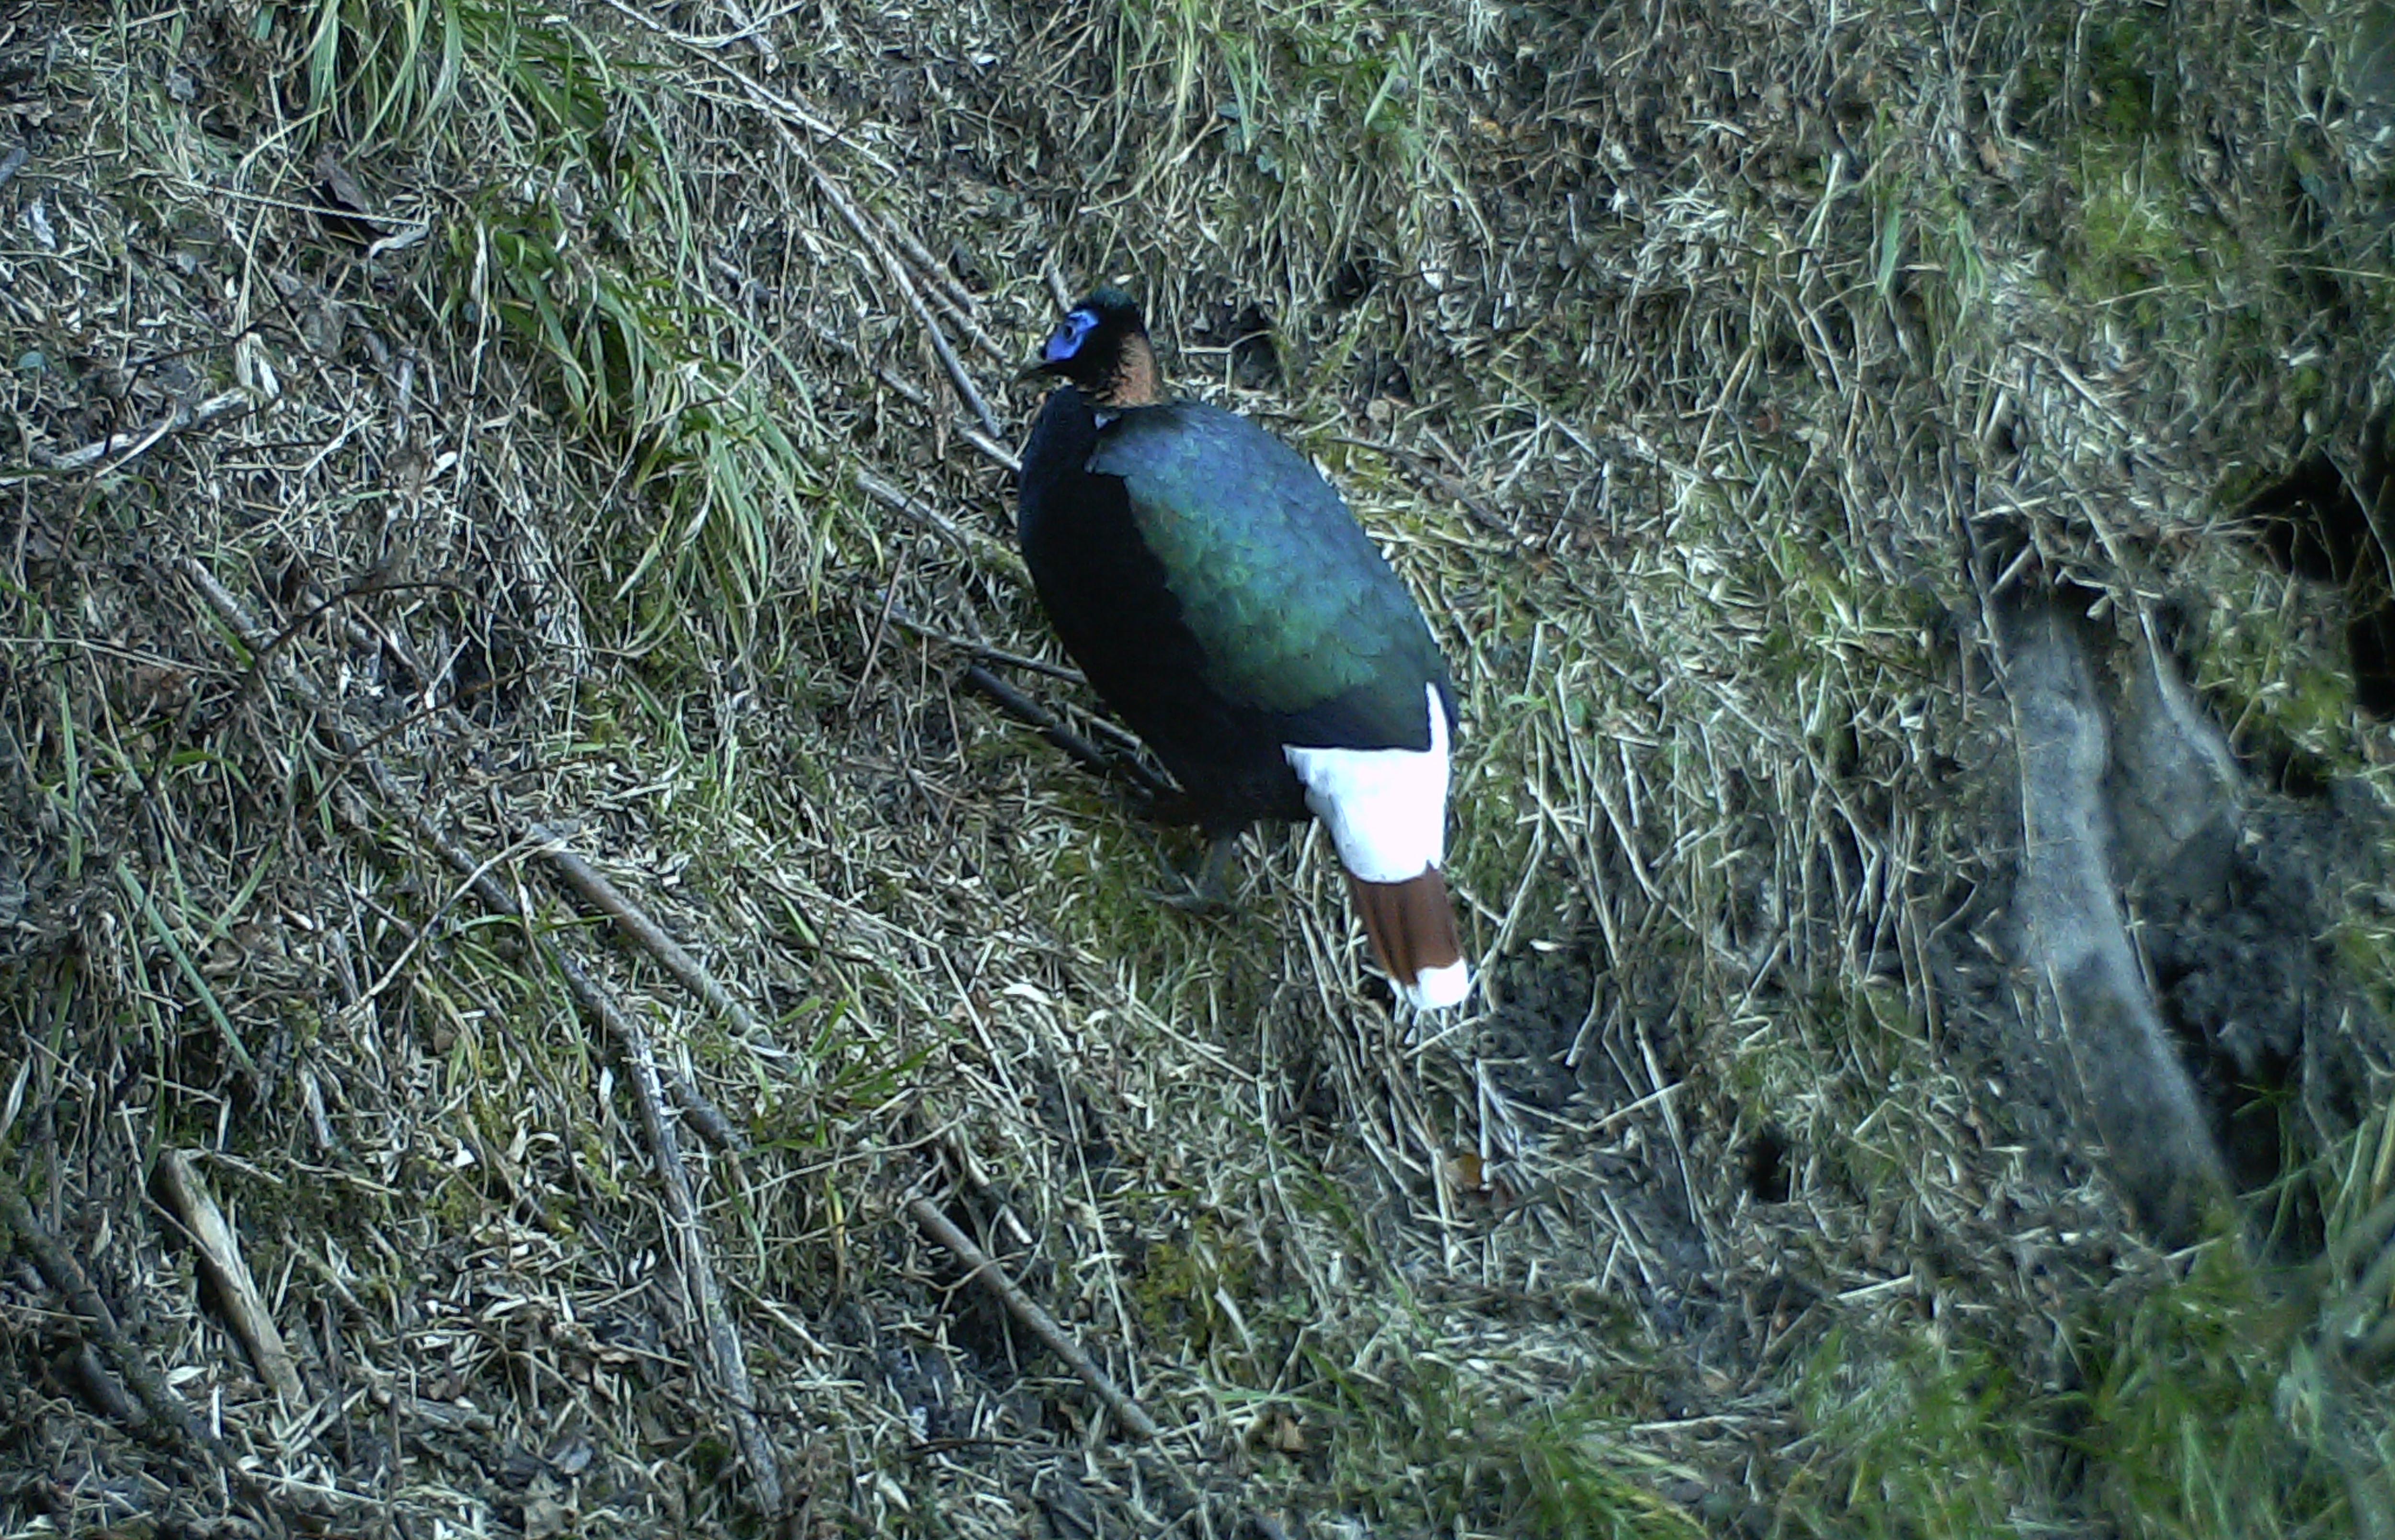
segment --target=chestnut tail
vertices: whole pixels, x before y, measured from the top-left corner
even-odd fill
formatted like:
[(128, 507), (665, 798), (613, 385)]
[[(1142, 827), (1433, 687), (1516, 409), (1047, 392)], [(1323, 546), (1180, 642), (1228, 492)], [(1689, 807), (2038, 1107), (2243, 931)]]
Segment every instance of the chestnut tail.
[(1436, 1008), (1460, 1003), (1469, 987), (1468, 970), (1464, 967), (1450, 900), (1442, 875), (1433, 867), (1415, 877), (1397, 883), (1377, 883), (1348, 874), (1351, 891), (1376, 958), (1409, 1001), (1422, 1008)]

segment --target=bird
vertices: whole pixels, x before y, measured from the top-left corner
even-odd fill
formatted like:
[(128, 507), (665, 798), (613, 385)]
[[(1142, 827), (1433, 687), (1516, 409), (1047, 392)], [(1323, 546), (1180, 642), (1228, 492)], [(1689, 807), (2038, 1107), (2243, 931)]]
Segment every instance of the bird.
[(1189, 813), (1211, 842), (1195, 890), (1216, 901), (1238, 838), (1252, 823), (1319, 821), (1330, 831), (1373, 954), (1401, 996), (1422, 1010), (1458, 1006), (1472, 987), (1443, 871), (1451, 749), (1462, 727), (1450, 671), (1418, 606), (1329, 481), (1291, 447), (1243, 416), (1213, 405), (1168, 396), (1140, 308), (1129, 293), (1110, 283), (1076, 303), (1043, 346), (1030, 373), (1062, 379), (1044, 401), (1021, 456), (1017, 534), (1038, 597), (1058, 638), (1101, 699), (1133, 730), (1180, 784)]

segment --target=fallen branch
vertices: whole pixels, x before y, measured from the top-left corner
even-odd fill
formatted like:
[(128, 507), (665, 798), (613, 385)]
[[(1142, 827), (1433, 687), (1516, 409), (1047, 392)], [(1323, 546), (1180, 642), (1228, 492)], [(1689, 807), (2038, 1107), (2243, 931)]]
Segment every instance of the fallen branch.
[(622, 0), (605, 0), (608, 5), (626, 19), (699, 55), (735, 82), (756, 100), (772, 108), (780, 120), (796, 124), (822, 141), (841, 143), (847, 151), (891, 178), (897, 177), (895, 166), (788, 96), (779, 93), (717, 56), (715, 42), (672, 29)]
[(565, 833), (536, 823), (527, 830), (528, 837), (540, 845), (539, 853), (569, 888), (613, 920), (627, 937), (649, 954), (679, 981), (703, 1000), (746, 1039), (773, 1047), (767, 1027), (717, 979), (607, 878), (564, 845)]
[[(320, 698), (285, 666), (286, 683), (311, 708), (341, 752), (362, 767), (377, 797), (405, 819), (417, 838), (468, 878), (468, 886), (493, 912), (523, 922), (537, 954), (556, 971), (579, 1007), (603, 1029), (628, 1065), (665, 1197), (669, 1230), (679, 1244), (682, 1271), (695, 1294), (718, 1392), (757, 1487), (759, 1507), (776, 1520), (789, 1511), (772, 1442), (759, 1419), (738, 1334), (724, 1302), (673, 1125), (665, 1112), (665, 1085), (643, 1030), (558, 945), (531, 930), (528, 918), (483, 864), (443, 835), (358, 739), (336, 705)], [(233, 595), (195, 558), (184, 558), (181, 569), (229, 626), (254, 651), (267, 638)], [(336, 804), (355, 827), (371, 832), (376, 822), (360, 795), (345, 783)], [(685, 1112), (696, 1104), (728, 1136), (726, 1121), (692, 1088), (680, 1087)], [(694, 1114), (693, 1124), (705, 1131), (704, 1118)]]
[[(754, 1413), (755, 1399), (745, 1365), (745, 1353), (722, 1296), (673, 1125), (664, 1112), (665, 1085), (645, 1033), (570, 955), (544, 939), (535, 938), (538, 953), (564, 982), (578, 1007), (601, 1025), (629, 1067), (645, 1132), (665, 1189), (667, 1217), (681, 1246), (683, 1270), (698, 1297), (703, 1333), (737, 1439), (758, 1483), (760, 1507), (774, 1516), (787, 1511), (773, 1446)], [(469, 886), (492, 911), (522, 921), (523, 913), (504, 888), (462, 849), (440, 834), (422, 812), (411, 809), (409, 814), (417, 837), (470, 877)], [(746, 1144), (721, 1113), (693, 1089), (676, 1080), (677, 1099), (695, 1127), (728, 1150)], [(349, 816), (371, 827), (358, 808)]]
[(1010, 1313), (1071, 1368), (1097, 1395), (1128, 1432), (1144, 1441), (1159, 1437), (1161, 1428), (1136, 1402), (1123, 1393), (1051, 1315), (1021, 1290), (988, 1256), (926, 1198), (909, 1200), (908, 1212), (927, 1235), (954, 1255), (968, 1270), (968, 1275), (1004, 1305)]
[(1021, 467), (1019, 458), (994, 437), (969, 427), (959, 427), (959, 436), (994, 463), (1013, 474), (1020, 476)]
[(874, 500), (931, 530), (975, 565), (994, 570), (1020, 586), (1029, 586), (1028, 574), (1015, 551), (993, 538), (963, 528), (871, 471), (859, 467), (852, 472), (855, 486)]
[(915, 313), (953, 387), (988, 435), (995, 439), (1000, 431), (998, 420), (973, 380), (921, 294), (909, 270), (880, 238), (842, 186), (819, 165), (793, 134), (788, 136), (789, 148), (803, 158), (814, 185), (877, 258)]
[(646, 1038), (637, 1026), (605, 1003), (602, 1008), (615, 1017), (608, 1028), (626, 1046), (645, 1127), (656, 1155), (666, 1190), (668, 1215), (681, 1244), (684, 1270), (698, 1296), (701, 1317), (719, 1384), (745, 1457), (757, 1484), (760, 1507), (777, 1520), (790, 1511), (774, 1447), (756, 1412), (756, 1398), (746, 1369), (744, 1349), (715, 1270), (671, 1120), (665, 1115), (659, 1075)]
[(15, 1181), (0, 1181), (0, 1225), (74, 1316), (79, 1332), (104, 1355), (109, 1366), (128, 1388), (150, 1421), (142, 1430), (164, 1445), (211, 1468), (273, 1534), (289, 1533), (262, 1483), (239, 1465), (233, 1454), (165, 1381), (124, 1334), (108, 1307), (66, 1249), (41, 1226)]
[[(937, 412), (938, 406), (928, 392), (894, 371), (867, 358), (861, 347), (820, 322), (809, 319), (802, 322), (817, 341), (870, 372), (881, 384), (926, 413)], [(990, 461), (1013, 474), (1020, 474), (1020, 458), (993, 433), (970, 424), (955, 424), (958, 436)], [(719, 269), (729, 265), (718, 263)]]
[[(795, 122), (821, 139), (836, 138), (829, 126), (719, 58), (702, 51), (702, 56), (728, 75), (756, 102), (771, 109), (787, 148), (805, 165), (814, 185), (874, 257), (916, 315), (959, 398), (993, 440), (1001, 432), (998, 422), (924, 297), (913, 273), (838, 179), (831, 176), (789, 125)], [(655, 31), (680, 39), (681, 34), (634, 11), (621, 0), (608, 0), (615, 8)], [(992, 355), (1004, 358), (1004, 351), (959, 309), (959, 320)], [(925, 252), (921, 260), (935, 273), (937, 269)], [(866, 155), (887, 173), (888, 164)]]
[(886, 214), (881, 221), (891, 236), (933, 286), (933, 295), (971, 342), (998, 362), (1020, 367), (1020, 362), (985, 331), (971, 312), (973, 298), (910, 231)]
[(173, 410), (141, 429), (125, 431), (61, 454), (38, 457), (39, 470), (0, 475), (0, 485), (15, 485), (51, 475), (72, 473), (109, 461), (102, 470), (118, 469), (172, 434), (247, 414), (257, 403), (252, 392), (243, 389), (227, 390), (199, 402), (179, 402)]
[(883, 591), (889, 620), (921, 639), (935, 642), (984, 661), (1043, 675), (1078, 685), (1086, 682), (1084, 676), (1078, 670), (1041, 659), (1002, 650), (942, 631), (922, 623)]
[(309, 1399), (295, 1362), (256, 1283), (232, 1228), (205, 1185), (188, 1152), (171, 1149), (161, 1155), (153, 1171), (153, 1185), (159, 1199), (182, 1223), (196, 1250), (201, 1267), (214, 1286), (229, 1325), (261, 1376), (290, 1411), (299, 1409)]
[(809, 333), (820, 343), (866, 369), (885, 386), (924, 412), (936, 411), (936, 404), (930, 393), (890, 368), (868, 359), (862, 348), (827, 324), (809, 317), (802, 320)]
[[(755, 102), (769, 109), (789, 151), (806, 166), (812, 182), (874, 257), (915, 313), (959, 396), (993, 440), (1001, 432), (996, 418), (927, 303), (912, 271), (844, 189), (817, 161), (811, 147), (792, 129), (793, 123), (819, 140), (838, 140), (888, 175), (896, 175), (889, 164), (840, 135), (831, 125), (687, 37), (619, 0), (607, 0), (611, 7), (635, 22), (693, 49), (729, 77)], [(988, 352), (1002, 359), (1005, 353), (958, 307), (959, 320)], [(926, 252), (920, 258), (934, 276), (938, 270)]]
[(1178, 801), (1183, 794), (1133, 758), (1109, 754), (1065, 728), (1055, 716), (976, 664), (965, 668), (960, 682), (992, 701), (1005, 713), (1039, 731), (1044, 739), (1101, 778), (1127, 780), (1160, 800)]

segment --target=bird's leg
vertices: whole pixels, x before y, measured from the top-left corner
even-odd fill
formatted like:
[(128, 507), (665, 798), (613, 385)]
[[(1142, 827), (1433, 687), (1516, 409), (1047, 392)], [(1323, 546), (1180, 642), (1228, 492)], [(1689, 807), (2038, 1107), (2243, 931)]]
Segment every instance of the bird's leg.
[(1243, 828), (1235, 828), (1227, 831), (1209, 831), (1209, 847), (1195, 887), (1200, 896), (1227, 907), (1230, 902), (1226, 879), (1236, 861)]
[(1180, 891), (1158, 892), (1157, 898), (1169, 906), (1195, 915), (1221, 915), (1233, 909), (1226, 880), (1236, 857), (1244, 824), (1226, 829), (1209, 828), (1210, 846), (1195, 879), (1183, 878), (1186, 886)]

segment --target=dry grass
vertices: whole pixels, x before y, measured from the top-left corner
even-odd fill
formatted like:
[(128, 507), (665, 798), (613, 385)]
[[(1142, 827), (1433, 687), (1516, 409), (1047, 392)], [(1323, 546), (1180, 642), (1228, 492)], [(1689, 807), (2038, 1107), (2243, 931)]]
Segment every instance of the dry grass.
[[(2317, 762), (2380, 807), (2384, 732), (2356, 715), (2326, 600), (2257, 561), (2225, 512), (2302, 441), (2337, 442), (2384, 393), (2386, 177), (2369, 7), (1520, 7), (1224, 0), (1084, 9), (229, 1), (141, 14), (23, 5), (0, 20), (0, 84), (28, 158), (0, 191), (0, 357), (18, 431), (0, 492), (0, 1151), (27, 1198), (158, 1369), (259, 1483), (243, 1501), (344, 1534), (763, 1529), (697, 1270), (712, 1259), (800, 1532), (986, 1534), (2387, 1533), (2387, 1093), (2291, 1145), (2322, 1259), (2267, 1274), (2231, 1240), (2166, 1257), (2135, 1241), (2018, 1040), (2027, 982), (2005, 968), (2010, 759), (1979, 606), (2006, 569), (2076, 581), (2121, 625), (2179, 616), (2200, 687), (2257, 763)], [(1466, 694), (1454, 872), (1489, 984), (1475, 1013), (1427, 1034), (1383, 1009), (1318, 839), (1263, 840), (1237, 917), (1196, 922), (1148, 902), (1157, 859), (1190, 854), (953, 680), (970, 656), (1051, 653), (1010, 545), (1004, 452), (1034, 399), (1011, 377), (1065, 289), (1122, 272), (1142, 287), (1184, 387), (1258, 415), (1325, 462), (1423, 599)], [(0, 1533), (228, 1513), (204, 1453), (127, 1436), (73, 1368), (77, 1329), (30, 1266), (0, 1273)], [(314, 1399), (278, 1406), (242, 1353), (144, 1174), (174, 1149), (197, 1151)], [(906, 1220), (934, 1195), (1167, 1430), (1142, 1449)], [(676, 1220), (631, 1051), (575, 1005), (561, 954), (747, 1141), (682, 1150), (700, 1222)], [(569, 903), (531, 852), (557, 826), (754, 1013), (727, 1020)], [(2395, 994), (2395, 953), (2363, 902), (2344, 946), (2363, 993)], [(1018, 683), (1090, 725), (1077, 687), (1020, 670)]]

